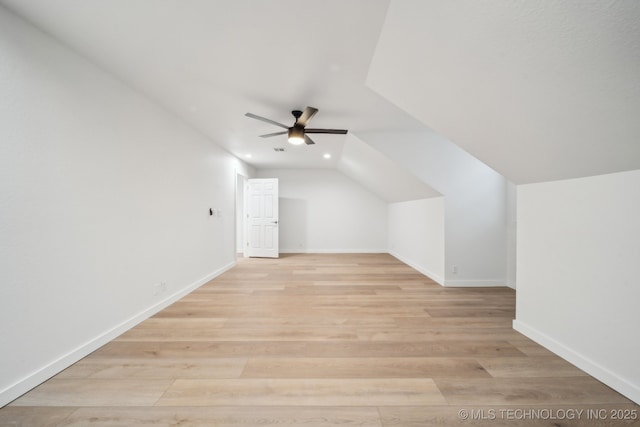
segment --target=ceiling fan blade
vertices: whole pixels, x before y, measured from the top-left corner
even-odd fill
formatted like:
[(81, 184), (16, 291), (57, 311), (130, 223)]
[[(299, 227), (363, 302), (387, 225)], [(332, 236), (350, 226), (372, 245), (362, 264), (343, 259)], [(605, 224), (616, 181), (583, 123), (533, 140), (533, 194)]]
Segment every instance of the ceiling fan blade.
[(328, 134), (347, 134), (349, 130), (339, 129), (305, 129), (305, 133)]
[(318, 109), (311, 107), (307, 106), (300, 117), (297, 119), (295, 124), (299, 126), (306, 127), (308, 123), (318, 111)]
[(266, 118), (250, 113), (246, 113), (245, 116), (275, 125), (284, 128), (288, 130), (289, 126), (282, 124)]
[(260, 135), (260, 137), (265, 138), (281, 135), (286, 134), (289, 132), (287, 131), (283, 131), (281, 132), (277, 132), (268, 134)]
[(308, 146), (309, 145), (315, 144), (315, 142), (305, 134), (304, 137), (305, 142)]

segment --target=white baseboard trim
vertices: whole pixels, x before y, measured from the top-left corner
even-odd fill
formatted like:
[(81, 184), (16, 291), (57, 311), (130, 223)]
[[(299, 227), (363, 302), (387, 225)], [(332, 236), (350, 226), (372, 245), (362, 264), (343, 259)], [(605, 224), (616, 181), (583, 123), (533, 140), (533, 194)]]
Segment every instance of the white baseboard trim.
[(524, 335), (581, 369), (608, 386), (612, 388), (636, 403), (640, 405), (640, 387), (621, 377), (607, 368), (556, 340), (521, 321), (517, 319), (513, 321), (513, 328)]
[(407, 259), (392, 251), (390, 251), (389, 254), (426, 276), (442, 286), (444, 282), (444, 278), (417, 264)]
[(352, 254), (357, 253), (387, 253), (387, 249), (343, 249), (345, 248), (337, 249), (310, 249), (298, 248), (296, 249), (280, 249), (279, 253), (284, 253), (288, 254), (295, 253), (314, 253), (321, 254), (344, 253)]
[(447, 287), (503, 287), (507, 286), (503, 280), (446, 280), (441, 276), (398, 254), (393, 251), (389, 251), (388, 253), (436, 282), (442, 286)]
[(447, 287), (507, 287), (504, 280), (499, 280), (445, 280), (444, 286)]
[(146, 309), (77, 347), (66, 354), (53, 361), (22, 379), (0, 391), (0, 409), (22, 395), (83, 358), (128, 330), (170, 305), (199, 287), (235, 266), (236, 262), (234, 261), (190, 284)]

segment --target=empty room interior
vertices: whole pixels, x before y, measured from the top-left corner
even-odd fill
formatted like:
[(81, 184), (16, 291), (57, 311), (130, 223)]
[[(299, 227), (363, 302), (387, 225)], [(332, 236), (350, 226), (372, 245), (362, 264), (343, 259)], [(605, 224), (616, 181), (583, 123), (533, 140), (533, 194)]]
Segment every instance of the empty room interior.
[(640, 4), (637, 0), (598, 1), (224, 0), (52, 0), (0, 0), (0, 425), (185, 425), (248, 426), (276, 424), (313, 426), (548, 425), (639, 425), (640, 415)]

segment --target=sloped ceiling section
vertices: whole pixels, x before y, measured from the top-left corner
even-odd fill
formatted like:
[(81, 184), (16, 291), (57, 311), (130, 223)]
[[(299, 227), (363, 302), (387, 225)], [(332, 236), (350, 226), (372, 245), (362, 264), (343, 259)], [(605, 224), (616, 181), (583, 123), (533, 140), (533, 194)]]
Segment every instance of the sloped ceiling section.
[(441, 194), (396, 163), (352, 134), (347, 137), (337, 169), (369, 190), (383, 200), (390, 203), (428, 198), (440, 196)]
[[(389, 0), (325, 0), (313, 2), (296, 0), (188, 0), (107, 0), (0, 0), (1, 3), (170, 111), (213, 141), (257, 168), (334, 168), (344, 141), (341, 135), (315, 135), (316, 147), (291, 147), (283, 136), (264, 139), (257, 136), (284, 129), (245, 117), (247, 111), (290, 126), (294, 120), (290, 110), (314, 106), (320, 110), (311, 123), (313, 128), (343, 128), (353, 132), (364, 130), (416, 129), (424, 125), (365, 86), (365, 80), (386, 12)], [(326, 161), (322, 157), (325, 152), (332, 153), (332, 161)], [(273, 150), (280, 147), (288, 148), (284, 153)]]
[(392, 0), (367, 79), (370, 87), (517, 184), (587, 176), (640, 168), (640, 4), (637, 0), (603, 1), (592, 0), (538, 1), (519, 1), (505, 0), (482, 2), (474, 0), (414, 2)]

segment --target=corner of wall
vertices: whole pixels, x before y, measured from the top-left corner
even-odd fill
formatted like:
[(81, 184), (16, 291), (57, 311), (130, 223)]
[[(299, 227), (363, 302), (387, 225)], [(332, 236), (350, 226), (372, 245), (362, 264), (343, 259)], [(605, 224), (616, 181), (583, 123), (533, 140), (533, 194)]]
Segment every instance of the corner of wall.
[(434, 272), (424, 268), (424, 267), (406, 258), (395, 252), (390, 250), (388, 253), (399, 260), (437, 283), (442, 286), (444, 286), (444, 278)]

